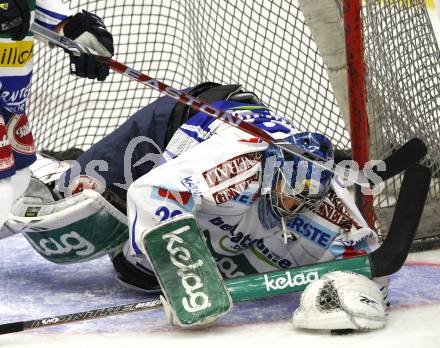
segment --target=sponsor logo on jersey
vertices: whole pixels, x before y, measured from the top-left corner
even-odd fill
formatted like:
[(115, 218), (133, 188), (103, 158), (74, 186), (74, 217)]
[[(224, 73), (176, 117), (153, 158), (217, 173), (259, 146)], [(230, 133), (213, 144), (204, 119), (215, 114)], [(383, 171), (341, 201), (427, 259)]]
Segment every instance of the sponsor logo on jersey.
[(262, 261), (270, 265), (275, 266), (281, 268), (289, 268), (293, 265), (291, 261), (276, 254), (267, 247), (264, 242), (264, 239), (258, 239), (254, 244), (250, 246), (250, 250)]
[(5, 109), (12, 113), (19, 114), (25, 114), (26, 104), (27, 98), (30, 92), (30, 84), (28, 80), (25, 87), (20, 87), (24, 84), (20, 83), (18, 87), (16, 84), (13, 84), (5, 86), (0, 81), (0, 91), (1, 89), (0, 96), (1, 100)]
[(351, 230), (353, 225), (354, 226), (359, 229), (361, 227), (350, 215), (343, 203), (336, 194), (333, 190), (329, 190), (328, 197), (332, 204), (328, 204), (326, 201), (322, 202), (315, 212), (320, 216), (330, 222), (340, 227), (347, 232)]
[(273, 253), (265, 244), (263, 238), (252, 238), (250, 234), (246, 234), (240, 231), (236, 232), (238, 224), (227, 224), (222, 217), (216, 217), (208, 221), (222, 231), (229, 231), (229, 235), (221, 239), (220, 246), (224, 251), (235, 253), (244, 249), (250, 248), (253, 253), (256, 254), (259, 259), (273, 266), (281, 268), (288, 268), (292, 266), (291, 261)]
[(336, 238), (334, 240), (346, 247), (353, 247), (360, 244), (369, 239), (375, 237), (375, 231), (371, 230), (364, 229), (362, 234), (357, 233), (353, 235), (353, 234), (350, 235), (350, 239), (346, 239), (346, 235), (342, 234)]
[(33, 41), (18, 41), (16, 42), (0, 42), (0, 67), (12, 67), (16, 68), (23, 67), (32, 59), (33, 53)]
[(329, 247), (336, 234), (328, 229), (320, 225), (308, 218), (303, 215), (297, 216), (288, 223), (288, 228), (300, 234), (307, 239), (320, 246), (325, 248)]
[(217, 186), (221, 183), (245, 172), (252, 168), (256, 165), (259, 164), (262, 157), (262, 152), (254, 152), (234, 157), (202, 173), (203, 176), (209, 187)]
[(151, 191), (151, 198), (156, 200), (165, 201), (169, 200), (173, 201), (188, 210), (192, 210), (194, 205), (194, 201), (190, 192), (186, 192), (172, 191), (167, 189), (161, 188), (153, 188)]
[(7, 11), (9, 7), (9, 3), (0, 3), (0, 9), (6, 11)]
[(320, 279), (317, 271), (309, 272), (305, 272), (297, 274), (293, 276), (288, 270), (284, 276), (280, 276), (271, 278), (266, 274), (264, 275), (266, 290), (268, 292), (276, 290), (280, 290), (285, 289), (289, 287), (292, 288), (309, 284), (316, 280)]
[[(184, 247), (185, 241), (177, 235), (190, 229), (186, 226), (175, 231), (166, 234), (162, 236), (162, 239), (168, 243), (166, 249), (170, 254), (170, 259), (172, 264), (178, 269), (177, 274), (181, 279), (181, 283), (188, 297), (184, 297), (182, 300), (182, 305), (186, 311), (192, 313), (203, 310), (211, 306), (207, 294), (199, 290), (204, 287), (202, 280), (198, 275), (192, 272), (203, 265), (203, 260), (199, 259), (200, 260), (193, 261), (189, 250)], [(189, 265), (188, 261), (192, 262)]]
[(340, 211), (336, 209), (336, 207), (331, 205), (326, 202), (322, 202), (319, 206), (315, 211), (316, 214), (328, 221), (342, 228), (346, 232), (350, 231), (353, 225), (353, 220), (347, 215)]
[(212, 196), (216, 204), (220, 204), (224, 203), (230, 200), (235, 198), (245, 191), (248, 186), (253, 182), (258, 181), (259, 177), (259, 173), (255, 173), (255, 174), (243, 180), (231, 185), (226, 188), (219, 191), (213, 193)]
[(239, 204), (240, 204), (248, 206), (252, 205), (258, 198), (260, 194), (259, 192), (254, 193), (249, 191), (246, 191), (237, 196), (238, 197), (233, 198), (233, 201)]
[(235, 229), (237, 228), (238, 224), (233, 225), (225, 223), (222, 217), (216, 217), (208, 221), (215, 226), (216, 226), (221, 230), (226, 231), (230, 231), (231, 234), (234, 234)]
[(329, 190), (327, 196), (332, 203), (336, 208), (336, 209), (345, 213), (347, 213), (346, 209), (342, 201), (338, 198), (337, 194), (333, 190)]
[(199, 190), (198, 182), (197, 184), (192, 176), (189, 176), (182, 179), (181, 182), (192, 194), (201, 195), (200, 188)]
[(14, 165), (14, 158), (13, 156), (9, 138), (8, 139), (6, 127), (4, 122), (3, 117), (0, 117), (0, 171), (4, 171), (9, 169), (13, 167)]
[(29, 155), (35, 153), (35, 146), (29, 123), (26, 115), (13, 115), (9, 121), (7, 126), (8, 136), (11, 142), (11, 145), (16, 152)]
[(188, 192), (181, 192), (166, 190), (168, 189), (159, 188), (158, 191), (158, 195), (161, 197), (175, 201), (182, 205), (187, 205), (189, 201), (191, 198), (191, 194)]

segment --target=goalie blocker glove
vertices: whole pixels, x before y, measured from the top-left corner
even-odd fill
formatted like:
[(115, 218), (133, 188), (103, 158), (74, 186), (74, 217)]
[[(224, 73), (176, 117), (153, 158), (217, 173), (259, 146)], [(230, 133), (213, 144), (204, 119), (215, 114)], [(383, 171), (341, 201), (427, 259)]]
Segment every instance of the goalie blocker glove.
[[(79, 13), (68, 19), (63, 28), (64, 35), (85, 47), (92, 49), (100, 55), (106, 57), (110, 57), (114, 55), (113, 37), (104, 24), (101, 18), (93, 14), (83, 10), (84, 11)], [(78, 76), (100, 81), (104, 81), (109, 74), (109, 69), (108, 65), (98, 62), (95, 56), (84, 54), (76, 56), (69, 52), (71, 65), (71, 73)]]
[(30, 9), (28, 4), (26, 0), (2, 0), (0, 3), (0, 32), (10, 34), (12, 39), (16, 41), (19, 41), (24, 39), (28, 32), (30, 27)]

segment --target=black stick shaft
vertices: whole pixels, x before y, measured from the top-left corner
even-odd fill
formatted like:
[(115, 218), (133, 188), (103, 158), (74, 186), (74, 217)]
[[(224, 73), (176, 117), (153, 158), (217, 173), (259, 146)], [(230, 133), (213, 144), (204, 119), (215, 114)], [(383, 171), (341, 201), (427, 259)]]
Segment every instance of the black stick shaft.
[(48, 317), (40, 319), (2, 324), (0, 326), (0, 334), (4, 334), (18, 332), (30, 329), (68, 323), (112, 316), (122, 314), (129, 313), (151, 309), (161, 306), (162, 305), (161, 300), (157, 299), (155, 300), (147, 301), (128, 304), (80, 312), (63, 315)]
[(413, 138), (393, 152), (383, 160), (386, 165), (386, 171), (379, 171), (373, 165), (373, 170), (376, 174), (380, 176), (383, 181), (387, 180), (392, 177), (402, 172), (424, 158), (428, 151), (426, 146), (422, 140), (418, 138)]
[(401, 266), (404, 262), (407, 256), (419, 224), (426, 202), (429, 190), (431, 178), (430, 170), (426, 167), (418, 164), (415, 164), (408, 169), (404, 176), (388, 234), (384, 242), (380, 248), (370, 254), (371, 263), (373, 276), (379, 277), (395, 273)]

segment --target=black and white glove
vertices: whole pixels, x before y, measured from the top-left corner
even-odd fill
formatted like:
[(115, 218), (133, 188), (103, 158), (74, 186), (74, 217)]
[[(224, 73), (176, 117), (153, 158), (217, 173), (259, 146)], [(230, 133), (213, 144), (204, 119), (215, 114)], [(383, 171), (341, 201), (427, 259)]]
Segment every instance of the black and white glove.
[(30, 27), (30, 9), (28, 5), (27, 0), (2, 0), (0, 3), (0, 32), (10, 34), (12, 39), (16, 41), (23, 40), (28, 32)]
[[(101, 18), (93, 14), (83, 10), (83, 12), (78, 13), (69, 19), (63, 28), (65, 36), (75, 41), (81, 45), (92, 49), (102, 56), (106, 57), (110, 57), (114, 55), (113, 37), (104, 24)], [(97, 62), (96, 57), (92, 55), (83, 54), (79, 56), (70, 55), (71, 67), (71, 73), (78, 76), (100, 81), (104, 81), (109, 74), (109, 67), (105, 64)]]

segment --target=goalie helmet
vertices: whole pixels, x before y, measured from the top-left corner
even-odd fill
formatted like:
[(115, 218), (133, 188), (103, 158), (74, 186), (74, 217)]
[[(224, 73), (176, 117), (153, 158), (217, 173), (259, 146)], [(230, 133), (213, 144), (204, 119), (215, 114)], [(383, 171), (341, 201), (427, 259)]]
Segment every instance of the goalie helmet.
[[(276, 216), (280, 218), (288, 218), (300, 213), (302, 213), (316, 209), (324, 199), (330, 187), (330, 184), (333, 177), (333, 173), (295, 155), (286, 152), (274, 145), (270, 145), (265, 154), (265, 177), (268, 178), (269, 184), (266, 190), (262, 193), (266, 198)], [(300, 132), (284, 140), (300, 147), (308, 152), (320, 157), (327, 161), (334, 161), (333, 147), (329, 139), (320, 133)], [(269, 157), (272, 160), (273, 166), (267, 166)]]

